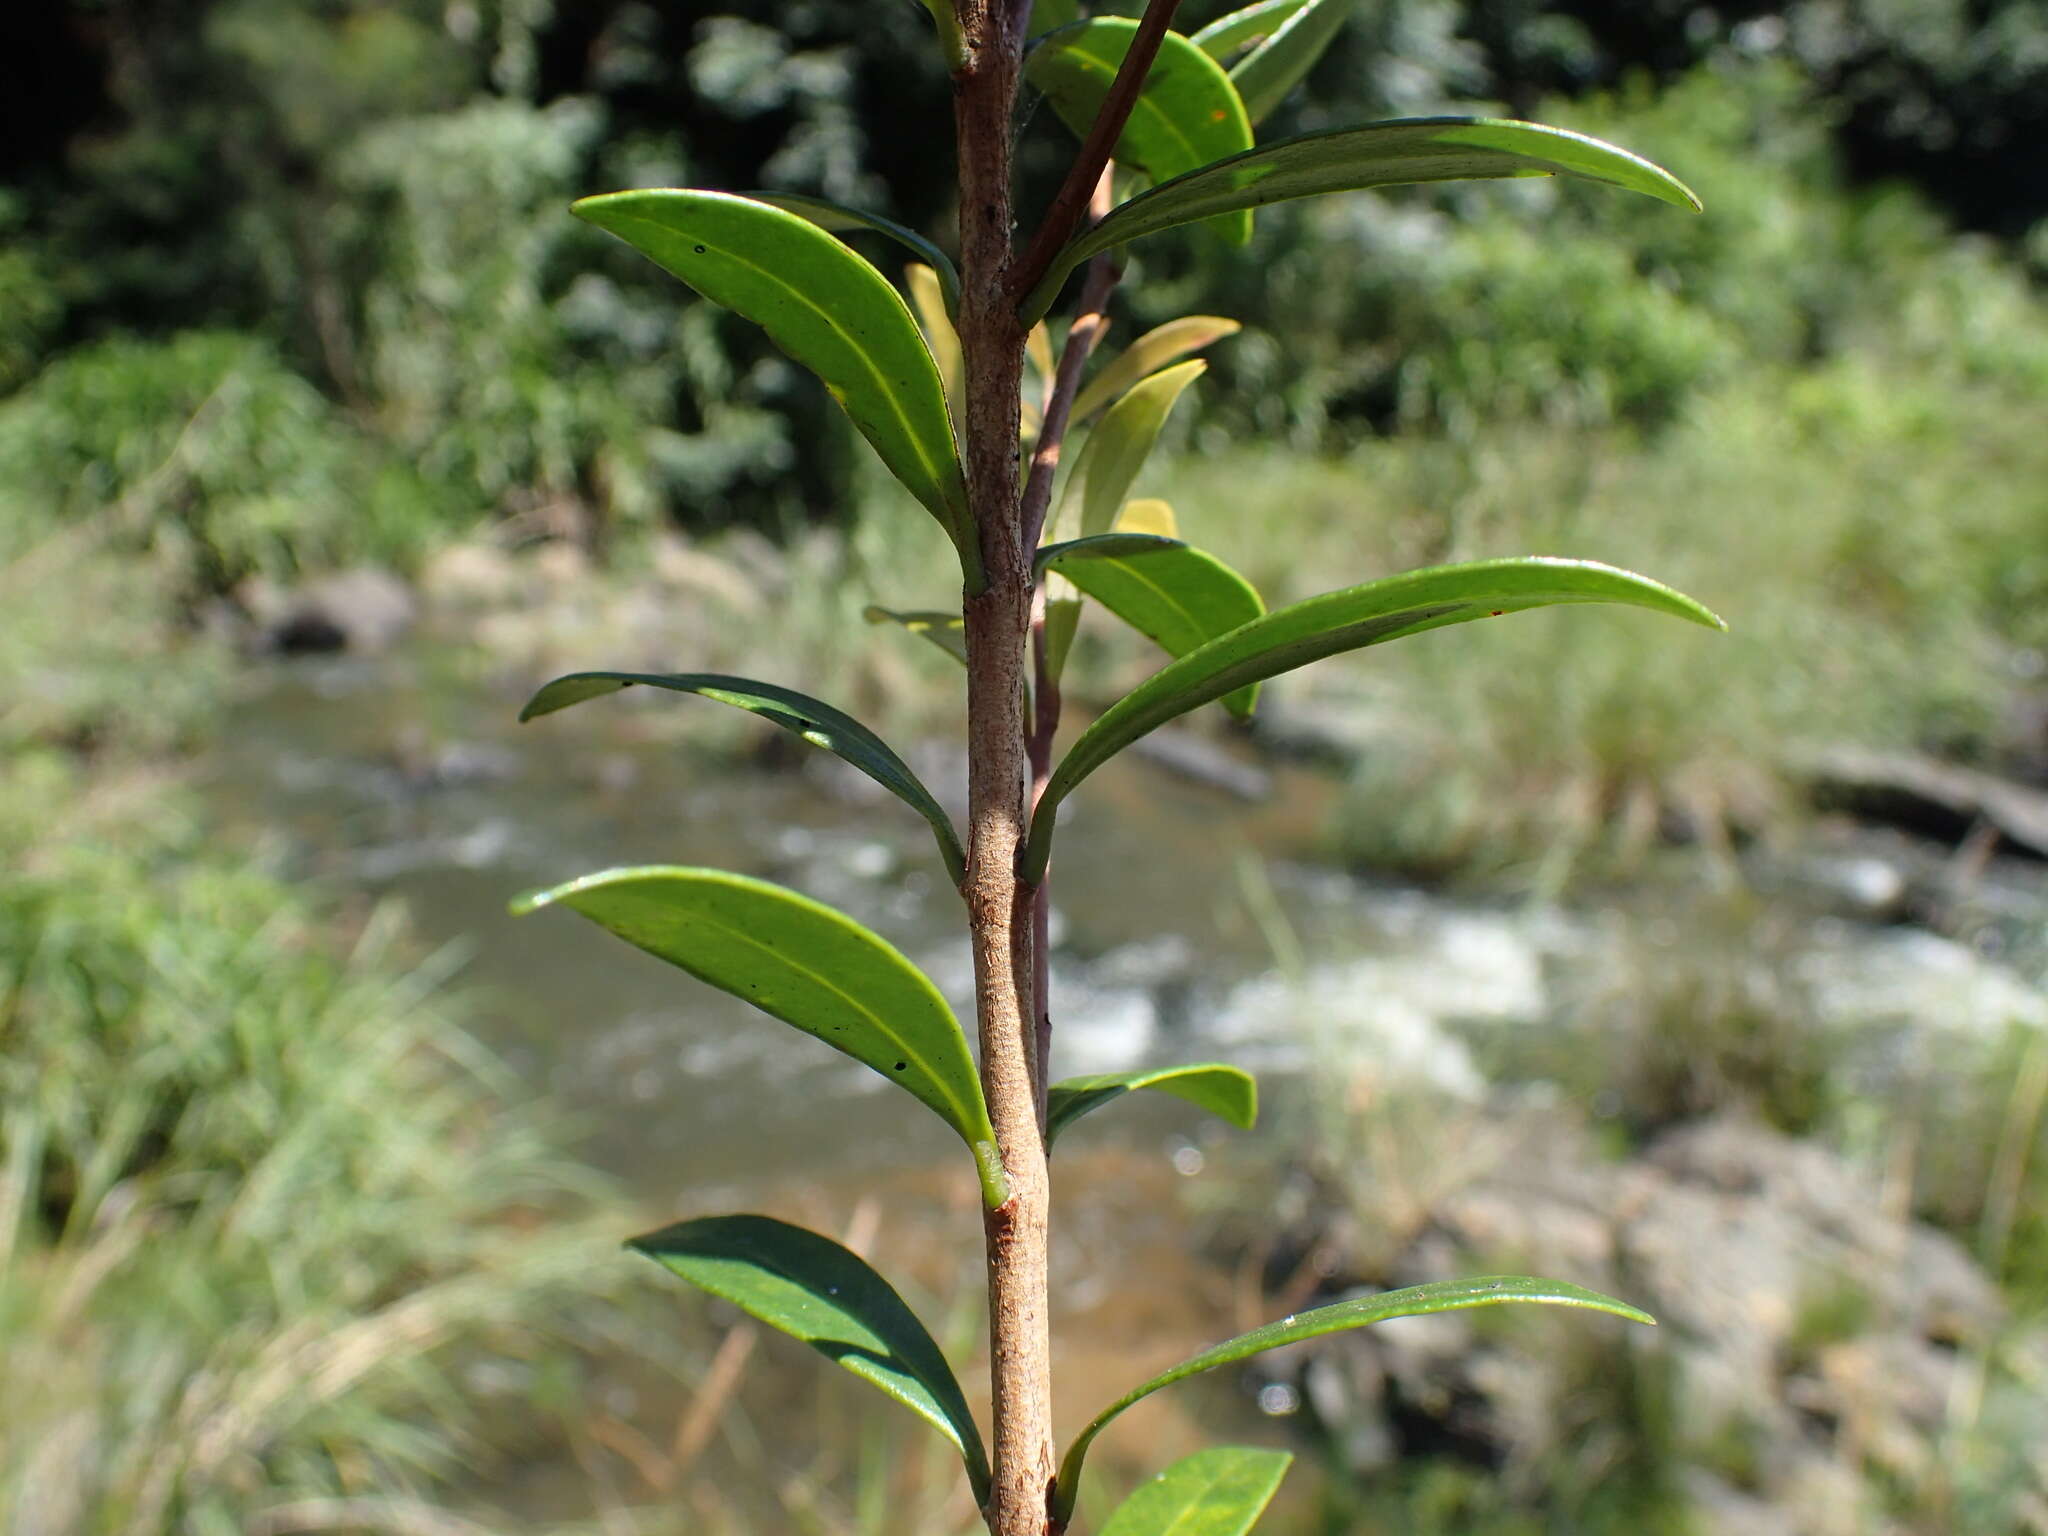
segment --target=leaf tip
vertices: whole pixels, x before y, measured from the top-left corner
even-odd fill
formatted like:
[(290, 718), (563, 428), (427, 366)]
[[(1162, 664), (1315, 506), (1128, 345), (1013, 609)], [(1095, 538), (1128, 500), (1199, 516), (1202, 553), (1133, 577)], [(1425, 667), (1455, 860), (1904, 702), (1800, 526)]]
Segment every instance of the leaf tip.
[(525, 892), (513, 898), (507, 905), (508, 914), (515, 917), (523, 917), (551, 904), (557, 897), (557, 888), (542, 888)]

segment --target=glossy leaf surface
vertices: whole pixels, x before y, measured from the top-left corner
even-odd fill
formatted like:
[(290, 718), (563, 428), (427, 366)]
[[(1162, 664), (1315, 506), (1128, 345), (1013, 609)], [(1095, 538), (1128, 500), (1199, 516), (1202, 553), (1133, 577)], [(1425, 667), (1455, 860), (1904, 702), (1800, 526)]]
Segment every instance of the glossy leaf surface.
[(565, 675), (548, 683), (523, 708), (518, 718), (523, 722), (637, 685), (700, 696), (754, 713), (854, 766), (915, 810), (931, 826), (949, 875), (956, 886), (965, 877), (964, 851), (949, 816), (919, 778), (881, 738), (852, 717), (812, 697), (782, 686), (721, 674), (662, 674), (597, 671)]
[(999, 1205), (1007, 1190), (978, 1077), (961, 1028), (932, 981), (887, 941), (831, 907), (778, 885), (721, 870), (652, 866), (608, 870), (523, 896), (513, 908), (521, 914), (554, 904), (566, 905), (630, 943), (852, 1056), (910, 1092), (952, 1126), (975, 1154), (985, 1199)]
[(1134, 1490), (1100, 1529), (1099, 1536), (1241, 1536), (1252, 1527), (1277, 1490), (1293, 1458), (1288, 1452), (1240, 1447), (1218, 1447), (1185, 1457)]
[(979, 544), (970, 520), (964, 480), (937, 366), (902, 298), (877, 270), (834, 236), (804, 218), (754, 199), (713, 192), (666, 189), (623, 192), (581, 199), (571, 211), (616, 235), (712, 301), (762, 325), (776, 345), (819, 377), (899, 481), (939, 520), (958, 550), (970, 591), (983, 586)]
[(1306, 135), (1262, 147), (1178, 177), (1125, 202), (1058, 252), (1045, 277), (1019, 307), (1027, 324), (1043, 314), (1074, 267), (1103, 251), (1180, 225), (1300, 197), (1400, 184), (1540, 175), (1564, 175), (1615, 185), (1697, 210), (1699, 200), (1669, 173), (1634, 154), (1583, 135), (1527, 123), (1472, 117), (1441, 117), (1388, 122)]
[(1475, 619), (1558, 604), (1615, 603), (1647, 608), (1717, 629), (1726, 628), (1717, 617), (1691, 599), (1644, 577), (1593, 562), (1528, 557), (1429, 568), (1314, 597), (1280, 608), (1191, 652), (1142, 683), (1089, 725), (1055, 770), (1038, 804), (1022, 866), (1023, 877), (1034, 883), (1044, 874), (1059, 802), (1102, 763), (1157, 726), (1232, 691), (1324, 657)]
[(685, 1221), (630, 1241), (627, 1245), (701, 1289), (726, 1300), (767, 1325), (800, 1340), (921, 1416), (960, 1450), (977, 1504), (987, 1498), (991, 1473), (982, 1440), (955, 1375), (927, 1329), (885, 1279), (852, 1251), (813, 1231), (760, 1215), (729, 1215)]
[(864, 609), (864, 616), (869, 623), (894, 623), (927, 641), (964, 666), (967, 659), (964, 635), (964, 621), (961, 615), (943, 610), (895, 610), (872, 605)]
[(1206, 25), (1190, 36), (1190, 40), (1220, 63), (1238, 51), (1261, 42), (1275, 32), (1304, 7), (1308, 0), (1258, 0), (1253, 4), (1229, 13)]
[[(1251, 123), (1230, 79), (1213, 59), (1181, 34), (1167, 32), (1113, 153), (1115, 160), (1142, 170), (1155, 182), (1165, 181), (1253, 147)], [(1137, 21), (1106, 17), (1087, 20), (1053, 33), (1034, 50), (1024, 66), (1027, 79), (1044, 92), (1057, 114), (1077, 136), (1087, 136), (1139, 27)], [(1224, 238), (1240, 246), (1250, 240), (1251, 213), (1225, 210), (1207, 222)]]
[(1229, 1064), (1202, 1063), (1183, 1066), (1070, 1078), (1052, 1085), (1049, 1091), (1046, 1138), (1048, 1148), (1064, 1129), (1095, 1109), (1132, 1091), (1150, 1089), (1171, 1094), (1214, 1114), (1240, 1129), (1250, 1130), (1257, 1120), (1257, 1084), (1250, 1074)]
[(1077, 394), (1070, 419), (1078, 423), (1118, 398), (1128, 388), (1179, 358), (1238, 332), (1242, 328), (1238, 321), (1212, 316), (1186, 316), (1164, 324), (1144, 334), (1098, 372)]
[(1351, 12), (1356, 0), (1311, 0), (1230, 69), (1230, 77), (1244, 102), (1251, 123), (1262, 122), (1323, 55)]
[[(1216, 557), (1177, 541), (1139, 541), (1140, 534), (1114, 533), (1046, 549), (1046, 567), (1057, 572), (1088, 596), (1177, 658), (1265, 614), (1264, 602), (1246, 579)], [(1220, 701), (1232, 715), (1249, 719), (1256, 705), (1258, 685), (1255, 681), (1223, 695)]]
[(1070, 1447), (1060, 1467), (1053, 1502), (1054, 1514), (1063, 1521), (1072, 1515), (1081, 1467), (1089, 1446), (1102, 1429), (1128, 1407), (1159, 1390), (1206, 1371), (1233, 1364), (1263, 1352), (1325, 1334), (1363, 1327), (1396, 1318), (1512, 1303), (1535, 1303), (1596, 1310), (1653, 1326), (1655, 1320), (1641, 1310), (1603, 1294), (1563, 1282), (1520, 1276), (1496, 1276), (1429, 1284), (1352, 1299), (1301, 1313), (1258, 1328), (1196, 1355), (1127, 1393), (1092, 1419)]
[(756, 200), (789, 211), (834, 234), (863, 230), (883, 234), (899, 243), (931, 269), (939, 285), (948, 315), (957, 315), (959, 296), (959, 277), (953, 262), (936, 243), (906, 226), (882, 216), (822, 198), (797, 193), (756, 191), (746, 195)]

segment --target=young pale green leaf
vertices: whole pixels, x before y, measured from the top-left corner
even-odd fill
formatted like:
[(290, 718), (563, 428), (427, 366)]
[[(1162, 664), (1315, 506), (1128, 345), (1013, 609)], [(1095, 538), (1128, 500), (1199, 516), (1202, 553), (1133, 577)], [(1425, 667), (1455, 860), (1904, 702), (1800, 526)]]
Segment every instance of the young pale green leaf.
[(1238, 51), (1261, 42), (1276, 32), (1307, 4), (1309, 0), (1258, 0), (1253, 4), (1224, 15), (1191, 35), (1190, 40), (1220, 63)]
[[(1219, 65), (1182, 35), (1168, 31), (1113, 153), (1115, 160), (1141, 170), (1157, 183), (1252, 148), (1252, 128), (1237, 92)], [(1139, 28), (1134, 20), (1104, 17), (1087, 20), (1052, 33), (1032, 53), (1025, 64), (1025, 76), (1042, 91), (1069, 128), (1085, 139)], [(1208, 223), (1220, 235), (1239, 246), (1250, 240), (1251, 213), (1226, 210)]]
[(862, 614), (869, 624), (893, 623), (927, 641), (964, 666), (967, 660), (963, 618), (959, 614), (941, 610), (904, 611), (869, 605)]
[(1089, 1446), (1104, 1427), (1130, 1406), (1157, 1391), (1198, 1374), (1247, 1359), (1253, 1355), (1329, 1333), (1359, 1328), (1396, 1318), (1512, 1303), (1535, 1303), (1595, 1310), (1654, 1326), (1654, 1318), (1627, 1303), (1569, 1283), (1519, 1276), (1497, 1276), (1427, 1284), (1348, 1300), (1285, 1318), (1229, 1340), (1189, 1359), (1127, 1393), (1092, 1419), (1070, 1446), (1060, 1466), (1052, 1503), (1055, 1519), (1063, 1523), (1072, 1516), (1082, 1464)]
[(1050, 1086), (1045, 1138), (1048, 1149), (1063, 1129), (1100, 1106), (1133, 1091), (1150, 1089), (1172, 1094), (1210, 1112), (1241, 1129), (1252, 1129), (1257, 1115), (1257, 1084), (1250, 1074), (1233, 1066), (1213, 1062), (1144, 1071), (1104, 1074), (1067, 1079)]
[(1178, 539), (1179, 535), (1176, 515), (1171, 505), (1162, 499), (1152, 498), (1135, 498), (1126, 502), (1115, 523), (1115, 532), (1148, 533), (1159, 537)]
[(969, 591), (984, 586), (980, 552), (938, 368), (903, 300), (880, 273), (841, 241), (803, 217), (750, 198), (705, 191), (666, 189), (623, 192), (581, 199), (571, 211), (616, 235), (709, 299), (761, 325), (779, 347), (821, 379), (898, 480), (936, 517), (957, 548)]
[(1232, 691), (1328, 656), (1471, 620), (1557, 604), (1608, 602), (1653, 609), (1715, 629), (1726, 629), (1718, 618), (1696, 602), (1652, 580), (1595, 562), (1529, 556), (1428, 568), (1303, 600), (1272, 612), (1184, 655), (1144, 682), (1092, 722), (1058, 765), (1038, 802), (1022, 867), (1023, 878), (1035, 884), (1046, 869), (1059, 803), (1086, 777), (1119, 751), (1163, 723)]
[(911, 263), (905, 268), (906, 288), (939, 373), (948, 404), (949, 415), (957, 438), (963, 440), (964, 374), (962, 349), (939, 274), (923, 263)]
[(754, 191), (746, 196), (797, 215), (833, 234), (865, 230), (885, 235), (899, 243), (932, 270), (941, 291), (947, 316), (957, 315), (959, 296), (959, 277), (953, 262), (936, 243), (908, 227), (882, 216), (811, 195), (783, 192)]
[(1260, 123), (1321, 58), (1352, 11), (1354, 0), (1311, 0), (1230, 70), (1230, 77), (1244, 101), (1250, 122)]
[[(1062, 575), (1083, 593), (1177, 658), (1265, 614), (1264, 602), (1246, 579), (1214, 556), (1174, 540), (1146, 540), (1143, 535), (1119, 532), (1050, 547), (1039, 552), (1045, 567)], [(1255, 681), (1223, 695), (1221, 702), (1234, 717), (1249, 719), (1256, 705), (1258, 685)]]
[(1079, 423), (1121, 395), (1126, 389), (1182, 356), (1237, 333), (1242, 328), (1238, 321), (1212, 316), (1189, 316), (1168, 322), (1146, 333), (1096, 374), (1076, 397), (1069, 420)]
[[(1054, 524), (1081, 537), (1109, 533), (1136, 477), (1152, 451), (1168, 417), (1184, 391), (1206, 370), (1207, 363), (1197, 358), (1150, 375), (1118, 399), (1091, 431), (1063, 491)], [(1066, 515), (1066, 508), (1078, 500), (1078, 525)]]
[(977, 1505), (989, 1496), (990, 1468), (980, 1434), (953, 1371), (927, 1329), (884, 1278), (850, 1250), (813, 1231), (760, 1215), (729, 1215), (685, 1221), (630, 1241), (627, 1246), (664, 1266), (689, 1283), (727, 1301), (767, 1325), (801, 1341), (922, 1417), (959, 1449)]
[(1099, 1536), (1244, 1536), (1268, 1505), (1292, 1461), (1291, 1453), (1241, 1447), (1220, 1447), (1196, 1453), (1177, 1462), (1132, 1492), (1101, 1528)]
[(964, 851), (949, 816), (919, 778), (881, 738), (852, 717), (808, 695), (776, 685), (720, 674), (663, 674), (599, 671), (565, 675), (548, 683), (521, 709), (521, 723), (636, 685), (700, 696), (754, 713), (851, 764), (914, 809), (931, 826), (950, 878), (956, 886), (966, 877)]
[(1027, 325), (1045, 313), (1072, 270), (1096, 254), (1179, 225), (1300, 197), (1398, 184), (1561, 174), (1614, 185), (1697, 210), (1699, 200), (1668, 172), (1631, 153), (1583, 135), (1527, 123), (1471, 117), (1442, 117), (1388, 122), (1299, 136), (1207, 165), (1134, 197), (1063, 247), (1019, 310)]
[(992, 1209), (1007, 1197), (1007, 1186), (974, 1064), (959, 1024), (931, 980), (884, 939), (833, 908), (771, 883), (719, 870), (654, 866), (607, 870), (524, 896), (513, 905), (519, 915), (559, 902), (634, 945), (825, 1042), (903, 1087), (953, 1127), (975, 1155), (985, 1199)]

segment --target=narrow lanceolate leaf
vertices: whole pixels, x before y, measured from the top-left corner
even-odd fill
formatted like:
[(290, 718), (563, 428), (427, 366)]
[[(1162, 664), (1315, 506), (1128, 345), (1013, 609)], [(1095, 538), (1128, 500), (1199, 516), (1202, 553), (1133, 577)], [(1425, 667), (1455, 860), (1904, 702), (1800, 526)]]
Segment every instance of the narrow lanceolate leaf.
[(979, 1081), (960, 1026), (931, 980), (884, 939), (833, 908), (775, 884), (719, 870), (654, 866), (604, 871), (521, 897), (513, 909), (521, 915), (559, 902), (636, 946), (827, 1043), (906, 1089), (954, 1128), (975, 1155), (985, 1198), (993, 1209), (1008, 1193)]
[(1257, 0), (1257, 2), (1219, 18), (1191, 35), (1190, 40), (1220, 63), (1228, 59), (1232, 54), (1261, 42), (1278, 30), (1307, 4), (1309, 0)]
[(940, 286), (947, 315), (958, 314), (959, 280), (956, 268), (944, 251), (934, 242), (909, 227), (882, 216), (822, 198), (797, 193), (756, 191), (747, 195), (759, 201), (789, 211), (834, 234), (864, 230), (882, 234), (894, 240), (931, 268)]
[(1355, 0), (1311, 0), (1230, 70), (1230, 78), (1242, 97), (1251, 123), (1260, 123), (1321, 58), (1351, 12)]
[(930, 1333), (888, 1282), (862, 1259), (834, 1241), (803, 1228), (759, 1215), (731, 1215), (689, 1220), (629, 1241), (629, 1247), (663, 1265), (686, 1281), (733, 1304), (760, 1321), (803, 1342), (924, 1418), (960, 1450), (977, 1505), (987, 1499), (991, 1472), (979, 1432), (954, 1373)]
[(855, 719), (813, 697), (777, 685), (721, 674), (664, 674), (600, 671), (565, 675), (546, 684), (519, 713), (523, 722), (636, 685), (695, 695), (750, 711), (849, 763), (913, 808), (931, 826), (950, 877), (957, 886), (965, 877), (964, 851), (949, 816), (909, 766), (878, 736)]
[(623, 192), (581, 199), (571, 211), (621, 238), (707, 298), (763, 326), (781, 349), (818, 375), (899, 481), (938, 519), (958, 549), (969, 590), (983, 587), (979, 543), (968, 511), (964, 479), (936, 364), (901, 297), (878, 271), (834, 236), (802, 217), (751, 198), (706, 191), (667, 189)]
[(1239, 1128), (1250, 1130), (1257, 1120), (1257, 1087), (1251, 1075), (1236, 1067), (1215, 1063), (1203, 1063), (1168, 1068), (1070, 1078), (1052, 1085), (1049, 1091), (1045, 1140), (1048, 1148), (1064, 1129), (1093, 1110), (1132, 1091), (1150, 1089), (1174, 1095), (1207, 1110)]
[(1259, 148), (1189, 173), (1132, 198), (1060, 250), (1045, 276), (1019, 308), (1027, 325), (1046, 312), (1071, 270), (1096, 254), (1179, 225), (1300, 197), (1398, 184), (1561, 174), (1614, 185), (1697, 210), (1699, 200), (1671, 174), (1632, 153), (1583, 135), (1527, 123), (1471, 117), (1444, 117), (1387, 122), (1301, 136)]
[[(1121, 531), (1045, 549), (1045, 566), (1063, 576), (1083, 593), (1177, 658), (1265, 614), (1264, 602), (1246, 579), (1215, 556), (1176, 541), (1150, 540), (1130, 548), (1100, 548), (1104, 545), (1134, 543), (1144, 536)], [(1230, 714), (1248, 720), (1256, 705), (1258, 685), (1255, 681), (1223, 695), (1221, 701)]]
[(964, 377), (962, 349), (952, 317), (953, 310), (948, 301), (938, 272), (923, 263), (910, 263), (905, 270), (907, 290), (941, 379), (956, 437), (964, 440), (963, 418), (964, 400)]
[(1252, 1527), (1278, 1488), (1293, 1458), (1287, 1452), (1239, 1447), (1218, 1447), (1185, 1457), (1133, 1491), (1100, 1529), (1100, 1536), (1241, 1536)]
[(1649, 608), (1720, 630), (1726, 625), (1695, 601), (1649, 579), (1594, 562), (1528, 557), (1429, 568), (1310, 598), (1276, 610), (1190, 652), (1141, 684), (1097, 718), (1077, 739), (1052, 776), (1039, 800), (1022, 866), (1023, 878), (1036, 884), (1046, 868), (1059, 802), (1108, 758), (1163, 723), (1235, 690), (1324, 657), (1475, 619), (1558, 604), (1606, 602)]
[(864, 609), (864, 618), (871, 624), (894, 623), (932, 644), (964, 666), (967, 658), (963, 619), (960, 614), (939, 610), (899, 611), (871, 605)]
[(1077, 395), (1069, 419), (1079, 423), (1120, 396), (1129, 387), (1182, 356), (1239, 332), (1240, 322), (1215, 316), (1187, 316), (1167, 323), (1144, 334), (1095, 375)]
[[(1252, 148), (1251, 123), (1230, 79), (1213, 59), (1179, 33), (1167, 33), (1112, 155), (1117, 161), (1142, 170), (1157, 183)], [(1097, 17), (1060, 30), (1042, 42), (1025, 63), (1025, 76), (1043, 92), (1067, 126), (1085, 139), (1139, 27), (1134, 20)], [(1246, 243), (1252, 234), (1250, 213), (1226, 210), (1210, 222), (1216, 232), (1237, 245)]]
[(1198, 1374), (1241, 1361), (1259, 1353), (1329, 1333), (1359, 1328), (1396, 1318), (1511, 1303), (1535, 1303), (1596, 1310), (1654, 1326), (1655, 1320), (1641, 1310), (1608, 1296), (1567, 1283), (1520, 1276), (1497, 1276), (1429, 1284), (1353, 1299), (1292, 1316), (1246, 1333), (1197, 1355), (1127, 1393), (1091, 1420), (1067, 1451), (1058, 1473), (1053, 1502), (1055, 1519), (1064, 1523), (1072, 1515), (1081, 1467), (1089, 1446), (1102, 1429), (1128, 1407), (1157, 1391)]

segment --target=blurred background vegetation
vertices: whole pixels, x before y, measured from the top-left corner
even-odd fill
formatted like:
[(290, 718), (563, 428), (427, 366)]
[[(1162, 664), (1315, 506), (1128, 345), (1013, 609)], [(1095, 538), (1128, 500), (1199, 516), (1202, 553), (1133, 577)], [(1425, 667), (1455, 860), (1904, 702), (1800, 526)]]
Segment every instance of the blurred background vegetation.
[[(821, 392), (759, 337), (562, 211), (581, 192), (654, 184), (799, 190), (868, 206), (951, 241), (946, 88), (917, 5), (586, 0), (65, 0), (0, 16), (0, 484), (0, 1351), (36, 1391), (0, 1406), (0, 1522), (17, 1531), (463, 1530), (443, 1504), (494, 1455), (592, 1459), (578, 1371), (625, 1337), (673, 1382), (703, 1375), (630, 1285), (578, 1298), (579, 1254), (626, 1229), (625, 1201), (465, 1029), (444, 956), (346, 883), (305, 888), (274, 844), (221, 830), (204, 791), (279, 594), (351, 566), (426, 581), (456, 548), (522, 558), (470, 688), (556, 660), (759, 669), (927, 734), (947, 729), (946, 663), (844, 641), (864, 602), (942, 603), (944, 561)], [(1475, 627), (1281, 696), (1270, 740), (1329, 766), (1309, 849), (1319, 862), (1497, 895), (1613, 892), (1678, 845), (1691, 880), (1735, 881), (1738, 853), (1805, 835), (1815, 753), (1847, 743), (2048, 780), (2048, 15), (2028, 0), (1359, 0), (1354, 21), (1270, 135), (1436, 110), (1500, 110), (1601, 134), (1674, 168), (1706, 202), (1704, 216), (1543, 181), (1324, 200), (1272, 210), (1243, 252), (1193, 238), (1137, 250), (1120, 333), (1195, 310), (1238, 317), (1149, 492), (1276, 600), (1434, 559), (1535, 551), (1591, 555), (1651, 572), (1728, 614), (1734, 631), (1707, 659), (1598, 614)], [(1598, 1066), (1567, 1046), (1521, 1046), (1513, 1072), (1612, 1103), (1622, 1142), (1739, 1103), (1787, 1132), (1877, 1148), (1828, 1042), (1788, 1024), (1804, 1005), (1716, 937), (1689, 971), (1604, 998)], [(2048, 1182), (2008, 1099), (2034, 1059), (2022, 1039), (1927, 1103), (1916, 1211), (1970, 1241), (2022, 1311), (2048, 1304)], [(1328, 1498), (1329, 1529), (1591, 1531), (1677, 1498), (1652, 1382), (1626, 1452), (1557, 1461), (1606, 1500), (1522, 1493), (1430, 1466)], [(859, 1488), (842, 1510), (824, 1472), (784, 1480), (772, 1519), (793, 1529), (862, 1530), (886, 1518), (901, 1458), (863, 1437), (819, 1453)], [(1025, 206), (1048, 191), (1070, 146), (1049, 113), (1026, 109)], [(1314, 1167), (1372, 1163), (1328, 1104), (1284, 1155)], [(1145, 664), (1136, 646), (1087, 638), (1082, 693)], [(1965, 1529), (1916, 1490), (1874, 1529)], [(1968, 1529), (2048, 1530), (2040, 1489)], [(660, 627), (613, 627), (648, 580), (666, 584)], [(568, 598), (532, 574), (557, 554), (587, 576)], [(751, 1517), (699, 1505), (699, 1529)]]

